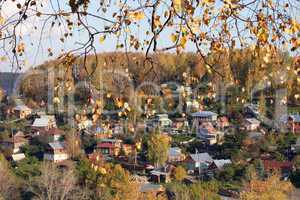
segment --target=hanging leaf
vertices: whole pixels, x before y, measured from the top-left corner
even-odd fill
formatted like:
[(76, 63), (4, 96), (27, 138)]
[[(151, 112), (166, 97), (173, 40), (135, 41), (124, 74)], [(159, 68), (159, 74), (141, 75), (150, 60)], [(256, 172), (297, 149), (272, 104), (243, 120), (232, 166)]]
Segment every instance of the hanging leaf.
[(1, 16), (0, 17), (0, 25), (3, 25), (5, 23), (5, 19)]
[(174, 7), (176, 12), (181, 12), (182, 10), (182, 4), (181, 0), (175, 0), (173, 1)]
[(129, 14), (129, 19), (137, 21), (141, 20), (145, 18), (145, 15), (143, 11), (137, 11), (139, 12), (134, 12)]
[(99, 39), (100, 44), (103, 44), (106, 38), (106, 35), (102, 35)]
[(183, 48), (187, 47), (186, 46), (187, 41), (187, 37), (185, 36), (183, 37), (181, 37), (180, 42), (180, 46)]
[(173, 33), (172, 33), (170, 37), (171, 41), (174, 43), (177, 41), (178, 37), (178, 35)]

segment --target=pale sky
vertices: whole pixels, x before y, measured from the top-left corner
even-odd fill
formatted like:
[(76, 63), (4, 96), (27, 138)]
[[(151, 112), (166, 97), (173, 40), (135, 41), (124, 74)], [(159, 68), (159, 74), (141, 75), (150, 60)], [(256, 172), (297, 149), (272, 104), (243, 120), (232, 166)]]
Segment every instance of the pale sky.
[[(78, 29), (78, 26), (72, 31), (73, 37), (69, 38), (64, 43), (59, 40), (64, 34), (68, 28), (63, 26), (58, 27), (56, 23), (52, 28), (51, 26), (52, 20), (46, 20), (46, 17), (30, 17), (17, 29), (17, 33), (22, 31), (22, 39), (26, 45), (24, 55), (20, 60), (24, 63), (25, 67), (23, 71), (31, 67), (42, 63), (48, 60), (54, 59), (62, 53), (62, 50), (66, 51), (78, 48), (80, 43), (84, 43), (88, 40), (88, 36), (87, 32)], [(150, 39), (152, 35), (148, 36), (144, 33), (146, 32), (145, 27), (149, 28), (150, 26), (147, 18), (151, 18), (150, 13), (145, 13), (146, 18), (141, 21), (139, 22), (140, 26), (134, 26), (129, 32), (123, 31), (120, 40), (124, 39), (126, 33), (128, 35), (132, 34), (137, 37), (142, 41), (145, 39)], [(116, 37), (114, 36), (107, 35), (106, 40), (101, 45), (99, 41), (100, 34), (95, 38), (95, 42), (94, 44), (98, 53), (115, 51), (117, 42)], [(97, 13), (103, 17), (111, 18), (112, 13), (117, 11), (117, 0), (111, 0), (111, 2), (115, 2), (108, 10), (106, 13), (101, 12), (97, 12), (99, 1), (91, 0), (89, 7), (89, 12), (93, 13)], [(1, 4), (0, 12), (2, 17), (6, 18), (18, 12), (16, 4), (11, 1), (7, 1)], [(64, 10), (70, 10), (69, 6), (67, 5), (68, 1), (51, 1), (54, 2), (51, 6), (48, 0), (41, 0), (43, 3), (43, 7), (38, 7), (44, 12), (51, 13), (52, 7), (57, 8), (58, 4), (55, 2), (59, 2), (59, 6)], [(171, 29), (165, 29), (160, 35), (158, 42), (159, 47), (171, 46), (172, 42), (169, 35), (174, 31)], [(87, 24), (88, 24), (102, 31), (104, 26), (109, 25), (109, 23), (101, 20), (96, 20), (95, 18), (87, 17)], [(0, 71), (11, 71), (12, 67), (11, 62), (0, 62)], [(195, 51), (195, 47), (189, 42), (185, 51)], [(132, 0), (129, 6), (138, 6), (137, 1)], [(54, 55), (51, 57), (48, 56), (48, 49), (51, 48)], [(44, 21), (47, 21), (43, 33), (41, 34)], [(0, 48), (0, 56), (4, 56), (5, 52)], [(24, 3), (25, 0), (16, 0), (16, 2)], [(159, 10), (161, 16), (163, 16), (164, 12)], [(128, 51), (134, 51), (134, 48), (129, 48)], [(13, 54), (9, 52), (9, 59)], [(298, 16), (297, 14), (293, 13), (293, 15)], [(38, 27), (35, 31), (34, 27)], [(41, 41), (39, 46), (40, 39)]]

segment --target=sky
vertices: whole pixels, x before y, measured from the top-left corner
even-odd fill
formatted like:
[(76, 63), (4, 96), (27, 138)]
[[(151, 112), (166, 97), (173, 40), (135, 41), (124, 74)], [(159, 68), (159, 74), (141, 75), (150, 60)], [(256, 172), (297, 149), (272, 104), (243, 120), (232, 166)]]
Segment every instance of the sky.
[[(32, 66), (38, 65), (50, 59), (54, 59), (62, 53), (72, 49), (78, 48), (80, 43), (84, 43), (88, 39), (88, 35), (86, 31), (83, 31), (76, 28), (72, 31), (73, 36), (65, 41), (64, 43), (60, 41), (60, 39), (67, 29), (67, 27), (58, 27), (57, 24), (53, 27), (51, 27), (52, 20), (49, 20), (42, 34), (41, 31), (45, 18), (32, 17), (18, 28), (17, 32), (22, 32), (22, 39), (26, 45), (26, 49), (24, 54), (21, 59), (25, 64), (25, 68), (22, 71), (26, 70)], [(101, 35), (98, 35), (95, 39), (95, 46), (98, 53), (115, 51), (117, 43), (116, 37), (108, 35), (103, 43), (98, 42)], [(19, 11), (16, 5), (17, 4), (7, 0), (7, 3), (2, 4), (1, 15), (5, 17), (11, 16)], [(132, 34), (138, 37), (142, 40), (146, 38), (145, 31), (145, 26), (149, 27), (146, 19), (141, 22), (141, 27), (135, 27), (127, 34)], [(96, 27), (103, 27), (110, 24), (107, 22), (88, 17), (86, 22), (90, 25)], [(159, 38), (165, 38), (158, 41), (162, 46), (171, 45), (171, 42), (168, 35), (163, 32)], [(8, 59), (7, 62), (0, 63), (0, 71), (11, 71), (11, 64)], [(96, 14), (96, 10), (99, 6), (96, 4), (100, 1), (91, 1), (89, 7), (89, 11)], [(39, 7), (41, 9), (45, 12), (51, 12), (51, 6), (47, 0), (44, 0), (44, 4), (43, 8)], [(112, 15), (115, 10), (111, 8), (107, 14), (102, 13), (103, 17)], [(69, 5), (59, 3), (63, 10), (69, 10)], [(48, 56), (48, 50), (50, 47), (54, 55), (51, 57)], [(3, 50), (0, 50), (0, 56), (5, 55)], [(22, 4), (24, 0), (17, 1)], [(36, 25), (37, 30), (33, 29)], [(69, 1), (60, 1), (64, 3)], [(38, 45), (40, 39), (42, 42)], [(52, 6), (57, 7), (57, 4)], [(135, 49), (129, 49), (133, 51)]]
[[(48, 60), (54, 59), (62, 53), (72, 49), (75, 49), (88, 40), (88, 33), (77, 27), (72, 30), (73, 36), (61, 43), (60, 39), (68, 29), (66, 26), (58, 26), (57, 22), (52, 28), (51, 23), (53, 22), (52, 18), (48, 21), (46, 17), (30, 17), (18, 27), (17, 32), (22, 32), (22, 37), (21, 39), (26, 45), (24, 54), (20, 60), (24, 65), (23, 72), (31, 67), (39, 65)], [(122, 42), (125, 35), (134, 35), (142, 41), (146, 39), (150, 39), (151, 35), (146, 35), (145, 33), (150, 26), (147, 18), (151, 18), (151, 14), (146, 12), (145, 12), (145, 19), (139, 22), (140, 26), (132, 25), (131, 31), (122, 31), (120, 38)], [(117, 12), (118, 2), (117, 0), (101, 0), (106, 4), (112, 2), (106, 13), (97, 11), (100, 1), (92, 0), (88, 10), (91, 13), (97, 13), (102, 17), (112, 18), (112, 13)], [(103, 43), (98, 41), (101, 35), (98, 35), (95, 39), (95, 46), (98, 53), (116, 51), (117, 40), (115, 36), (108, 35)], [(18, 12), (17, 3), (24, 4), (25, 0), (17, 0), (13, 2), (10, 0), (0, 3), (0, 14), (6, 19)], [(37, 2), (42, 2), (43, 6), (42, 8), (38, 3), (38, 9), (46, 13), (51, 13), (53, 8), (57, 8), (59, 7), (63, 10), (69, 10), (68, 1), (52, 0), (50, 4), (50, 0), (41, 0)], [(164, 47), (173, 45), (169, 35), (175, 31), (169, 28), (161, 33), (158, 41), (159, 47)], [(111, 24), (91, 17), (87, 17), (85, 22), (89, 25), (97, 28), (103, 31), (103, 27)], [(15, 64), (13, 68), (11, 63), (8, 58), (6, 62), (0, 62), (0, 71), (15, 71), (16, 69)], [(135, 0), (128, 0), (130, 7), (137, 7), (139, 2)], [(189, 42), (185, 51), (196, 51), (195, 47)], [(6, 56), (5, 52), (0, 48), (0, 56)], [(157, 12), (163, 17), (163, 8)], [(53, 56), (49, 57), (49, 48), (53, 52)], [(238, 28), (242, 28), (243, 24), (238, 24)], [(46, 21), (47, 22), (43, 30), (43, 23)], [(11, 58), (12, 53), (6, 57)], [(129, 51), (135, 51), (132, 47)], [(220, 4), (216, 4), (217, 9)], [(245, 17), (248, 15), (245, 12)], [(298, 16), (295, 13), (293, 15)]]

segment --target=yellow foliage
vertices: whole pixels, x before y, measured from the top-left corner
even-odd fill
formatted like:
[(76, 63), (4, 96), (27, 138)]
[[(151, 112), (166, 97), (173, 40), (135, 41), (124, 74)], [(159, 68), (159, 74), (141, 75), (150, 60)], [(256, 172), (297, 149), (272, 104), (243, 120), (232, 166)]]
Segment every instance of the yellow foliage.
[(242, 192), (241, 195), (241, 200), (288, 200), (288, 195), (292, 190), (293, 188), (291, 182), (281, 181), (279, 175), (275, 174), (265, 180), (260, 180), (256, 178), (252, 179), (247, 187), (246, 191)]
[(175, 180), (180, 181), (182, 181), (187, 175), (186, 171), (183, 167), (179, 166), (177, 167), (176, 168), (174, 174), (174, 176)]

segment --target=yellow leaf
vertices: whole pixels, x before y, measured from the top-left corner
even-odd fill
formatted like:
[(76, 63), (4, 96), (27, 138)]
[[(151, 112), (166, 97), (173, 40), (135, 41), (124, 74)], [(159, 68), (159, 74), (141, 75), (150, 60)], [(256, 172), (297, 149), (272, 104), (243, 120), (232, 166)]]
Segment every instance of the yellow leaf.
[(187, 39), (187, 37), (181, 37), (180, 44), (181, 47), (184, 48), (186, 47)]
[(175, 43), (177, 41), (178, 37), (178, 35), (173, 33), (172, 33), (170, 37), (171, 41)]
[(0, 17), (0, 25), (3, 25), (5, 21), (5, 20), (1, 15)]
[(145, 18), (145, 15), (143, 11), (137, 11), (139, 12), (134, 12), (129, 14), (129, 18), (137, 21), (141, 20)]
[(182, 4), (181, 0), (174, 0), (173, 2), (175, 10), (177, 11), (175, 12), (181, 12), (182, 8)]
[(100, 44), (103, 44), (106, 38), (106, 35), (104, 35), (100, 37), (99, 40)]
[(257, 36), (258, 40), (264, 43), (267, 42), (269, 35), (268, 30), (263, 28), (262, 28), (260, 29), (259, 30)]

